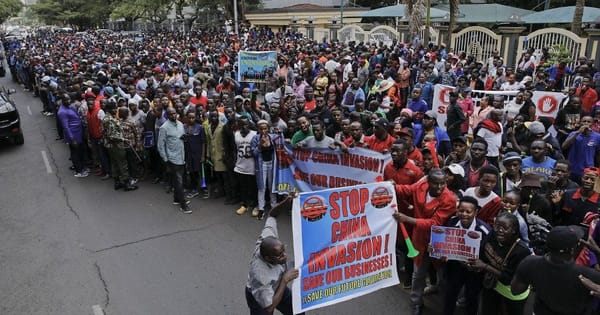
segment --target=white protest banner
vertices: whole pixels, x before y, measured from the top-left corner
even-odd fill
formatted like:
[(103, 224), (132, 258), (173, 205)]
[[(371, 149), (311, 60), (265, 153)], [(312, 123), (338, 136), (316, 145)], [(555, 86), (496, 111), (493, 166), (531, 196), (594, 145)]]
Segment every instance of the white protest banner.
[(532, 97), (532, 101), (536, 106), (536, 115), (539, 117), (549, 117), (556, 118), (557, 113), (559, 109), (559, 105), (566, 96), (565, 94), (557, 92), (545, 92), (535, 91)]
[(448, 260), (452, 260), (465, 261), (478, 258), (480, 246), (482, 238), (481, 232), (475, 231), (470, 231), (466, 229), (452, 227), (432, 226), (431, 229), (431, 239), (430, 243), (433, 251), (430, 253), (430, 257), (437, 258), (445, 257)]
[[(536, 115), (539, 117), (545, 116), (555, 118), (558, 111), (559, 104), (565, 96), (564, 94), (556, 92), (538, 91), (533, 91), (532, 101), (536, 106)], [(453, 91), (456, 87), (438, 84), (434, 88), (434, 94), (432, 108), (437, 113), (437, 121), (439, 126), (445, 129), (446, 117), (446, 110), (449, 103), (449, 92)], [(499, 95), (504, 98), (504, 106), (514, 98), (520, 91), (496, 91), (472, 90), (470, 95), (473, 101), (475, 108), (477, 108), (482, 97), (486, 96), (490, 97), (490, 107), (493, 98)]]
[(399, 283), (396, 270), (396, 258), (395, 254), (397, 223), (392, 215), (395, 211), (396, 197), (394, 186), (389, 182), (376, 182), (361, 185), (302, 193), (294, 200), (292, 219), (295, 265), (300, 271), (299, 278), (292, 283), (292, 297), (294, 314), (342, 302)]

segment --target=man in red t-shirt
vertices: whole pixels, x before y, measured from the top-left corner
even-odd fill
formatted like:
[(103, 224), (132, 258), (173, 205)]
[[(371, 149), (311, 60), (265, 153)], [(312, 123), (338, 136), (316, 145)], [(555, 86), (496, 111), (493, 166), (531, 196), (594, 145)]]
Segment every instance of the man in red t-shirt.
[(379, 118), (374, 122), (375, 130), (373, 135), (365, 138), (365, 142), (370, 149), (384, 154), (389, 152), (395, 139), (388, 132), (389, 122), (384, 118)]

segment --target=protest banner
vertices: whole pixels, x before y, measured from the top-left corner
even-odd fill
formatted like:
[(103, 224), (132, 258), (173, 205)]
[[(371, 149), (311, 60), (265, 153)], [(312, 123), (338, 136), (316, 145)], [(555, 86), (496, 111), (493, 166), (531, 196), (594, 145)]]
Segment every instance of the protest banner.
[(565, 94), (557, 92), (541, 92), (535, 91), (532, 97), (532, 101), (536, 106), (536, 115), (541, 118), (542, 116), (556, 118), (557, 113), (559, 109), (559, 105), (566, 96)]
[[(555, 118), (558, 111), (559, 104), (565, 96), (564, 94), (555, 92), (537, 91), (533, 91), (532, 101), (536, 106), (536, 115)], [(446, 110), (450, 102), (449, 99), (449, 92), (453, 91), (456, 87), (438, 84), (434, 86), (434, 94), (432, 108), (437, 114), (437, 124), (445, 130), (446, 116)], [(499, 95), (503, 97), (505, 107), (520, 91), (495, 91), (473, 90), (470, 95), (473, 101), (475, 109), (479, 106), (480, 99), (484, 96), (488, 96), (492, 99)]]
[(240, 51), (238, 55), (238, 65), (237, 82), (265, 82), (266, 78), (267, 70), (271, 69), (274, 73), (277, 68), (277, 51)]
[(437, 258), (445, 257), (448, 260), (452, 260), (465, 261), (478, 258), (480, 246), (482, 238), (481, 232), (476, 231), (472, 231), (465, 229), (452, 227), (432, 226), (431, 229), (431, 241), (430, 243), (433, 250), (430, 254), (430, 257)]
[(396, 197), (393, 185), (389, 181), (362, 185), (302, 193), (294, 200), (292, 215), (295, 267), (299, 269), (299, 278), (292, 283), (292, 297), (294, 314), (342, 302), (399, 283), (396, 270), (396, 258), (395, 254), (397, 223), (392, 215), (395, 211)]
[(384, 154), (364, 148), (350, 148), (348, 153), (344, 153), (339, 150), (323, 149), (294, 149), (288, 144), (283, 144), (282, 137), (276, 143), (276, 164), (274, 168), (274, 177), (272, 190), (275, 192), (284, 193), (292, 191), (300, 191), (304, 192), (362, 184), (383, 180), (383, 170), (385, 165), (391, 161), (391, 154)]

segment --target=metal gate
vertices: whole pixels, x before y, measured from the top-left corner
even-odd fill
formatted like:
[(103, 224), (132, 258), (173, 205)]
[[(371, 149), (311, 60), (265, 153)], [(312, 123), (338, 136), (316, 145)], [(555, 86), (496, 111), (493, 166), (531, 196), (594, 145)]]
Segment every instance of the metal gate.
[[(521, 36), (519, 41), (518, 50), (517, 50), (519, 54), (516, 61), (518, 64), (521, 55), (530, 48), (534, 48), (534, 55), (539, 63), (539, 57), (542, 53), (542, 48), (546, 47), (550, 48), (556, 45), (559, 45), (564, 47), (571, 52), (573, 62), (567, 65), (572, 68), (577, 60), (578, 57), (585, 56), (587, 40), (586, 38), (582, 38), (575, 34), (567, 30), (559, 28), (545, 28), (533, 32), (526, 36)], [(570, 85), (572, 77), (568, 76), (565, 81), (565, 86)]]
[(399, 41), (399, 33), (393, 28), (385, 25), (381, 25), (374, 28), (369, 32), (369, 42), (372, 44), (377, 44), (381, 43), (386, 46), (391, 47), (394, 41)]
[(346, 43), (353, 41), (358, 42), (366, 42), (368, 38), (368, 33), (359, 26), (353, 24), (342, 27), (338, 32), (338, 41)]
[(485, 63), (489, 57), (493, 56), (494, 51), (500, 51), (501, 47), (501, 40), (502, 36), (486, 28), (477, 26), (471, 26), (473, 27), (468, 27), (457, 33), (452, 35), (452, 44), (451, 46), (456, 53), (464, 52), (468, 55), (474, 56), (477, 61)]

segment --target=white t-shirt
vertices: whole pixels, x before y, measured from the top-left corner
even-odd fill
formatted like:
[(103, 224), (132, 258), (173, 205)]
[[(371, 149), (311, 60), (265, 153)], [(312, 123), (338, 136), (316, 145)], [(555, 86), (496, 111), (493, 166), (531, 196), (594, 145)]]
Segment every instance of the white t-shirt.
[(253, 156), (247, 157), (246, 156), (251, 154), (252, 150), (251, 145), (252, 138), (256, 135), (256, 131), (251, 130), (244, 138), (240, 131), (236, 131), (234, 137), (237, 150), (237, 156), (236, 163), (234, 168), (234, 172), (242, 174), (251, 175), (255, 175), (255, 161)]
[(498, 157), (500, 152), (500, 148), (502, 144), (502, 126), (500, 124), (501, 132), (497, 133), (494, 133), (489, 130), (481, 127), (477, 133), (477, 137), (478, 136), (482, 137), (488, 144), (488, 148), (487, 155), (489, 157)]

